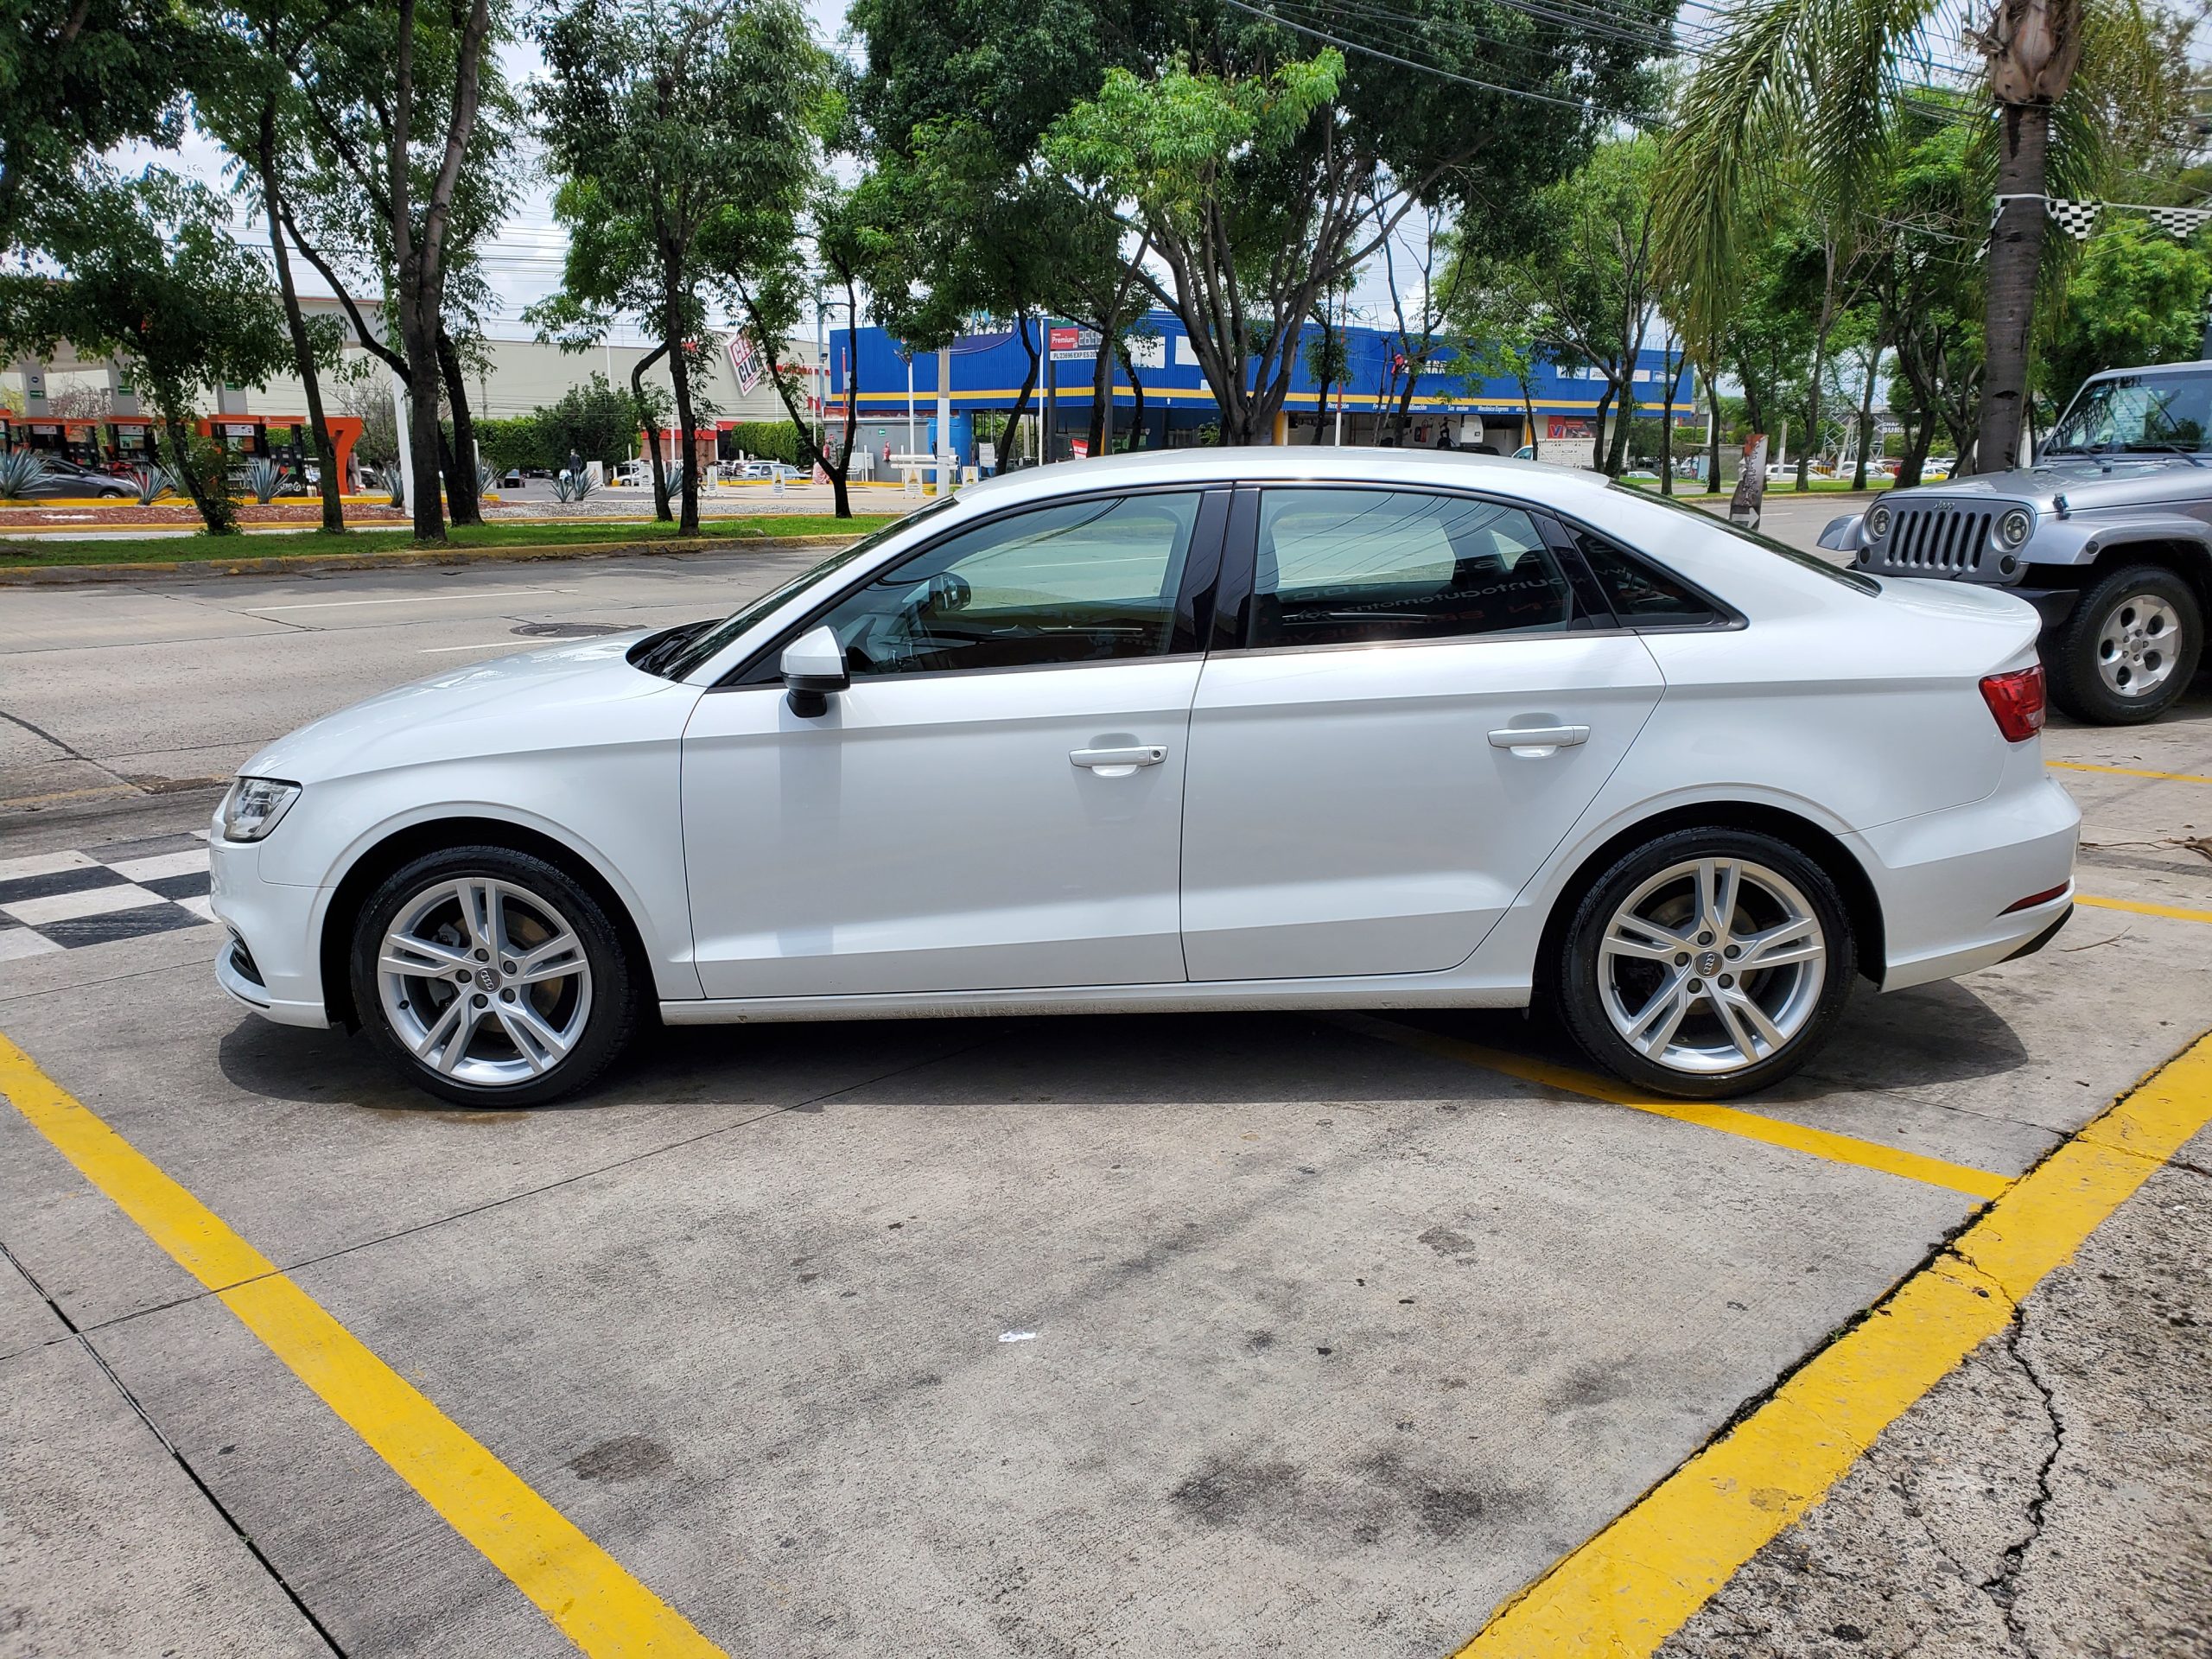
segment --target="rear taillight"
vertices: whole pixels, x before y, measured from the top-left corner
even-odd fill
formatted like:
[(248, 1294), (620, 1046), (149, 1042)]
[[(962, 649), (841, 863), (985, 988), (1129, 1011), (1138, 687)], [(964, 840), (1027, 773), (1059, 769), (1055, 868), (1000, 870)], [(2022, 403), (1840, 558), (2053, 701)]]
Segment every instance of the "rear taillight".
[(2028, 668), (1983, 677), (1980, 683), (1980, 691), (2006, 741), (2018, 743), (2033, 737), (2044, 728), (2045, 713), (2045, 676), (2040, 663)]

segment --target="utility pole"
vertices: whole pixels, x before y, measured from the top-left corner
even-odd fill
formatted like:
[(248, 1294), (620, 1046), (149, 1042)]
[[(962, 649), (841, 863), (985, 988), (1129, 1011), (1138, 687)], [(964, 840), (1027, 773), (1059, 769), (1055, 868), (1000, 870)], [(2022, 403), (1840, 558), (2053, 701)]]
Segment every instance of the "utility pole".
[(939, 347), (937, 368), (938, 381), (937, 416), (938, 442), (937, 446), (938, 489), (940, 496), (951, 493), (957, 480), (957, 460), (953, 443), (951, 428), (951, 348), (949, 342)]

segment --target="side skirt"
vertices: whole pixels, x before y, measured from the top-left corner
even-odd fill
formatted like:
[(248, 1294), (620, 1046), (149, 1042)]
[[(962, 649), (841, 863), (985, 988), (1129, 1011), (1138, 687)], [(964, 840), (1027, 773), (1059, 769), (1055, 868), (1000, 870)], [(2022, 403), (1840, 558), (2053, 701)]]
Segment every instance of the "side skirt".
[(1416, 983), (1391, 978), (1179, 983), (752, 999), (662, 1001), (660, 1015), (667, 1025), (696, 1025), (870, 1019), (1118, 1013), (1254, 1011), (1304, 1008), (1370, 1008), (1525, 1007), (1531, 1000), (1531, 985), (1470, 982)]

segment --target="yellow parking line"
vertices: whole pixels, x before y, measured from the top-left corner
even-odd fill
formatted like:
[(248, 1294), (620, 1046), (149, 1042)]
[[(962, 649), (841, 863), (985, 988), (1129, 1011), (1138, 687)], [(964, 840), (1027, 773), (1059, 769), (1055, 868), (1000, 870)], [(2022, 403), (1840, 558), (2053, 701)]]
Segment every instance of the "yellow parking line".
[(2199, 910), (2163, 906), (2155, 904), (2082, 894), (2075, 894), (2075, 903), (2095, 908), (2172, 918), (2200, 923), (2212, 923), (2212, 911)]
[(1665, 1100), (1640, 1096), (1623, 1085), (1580, 1071), (1365, 1015), (1348, 1014), (1332, 1017), (1335, 1022), (1388, 1041), (1610, 1103), (1822, 1158), (1947, 1188), (1981, 1199), (1994, 1198), (2012, 1184), (2002, 1175), (1857, 1138), (1717, 1104)]
[(1603, 1654), (1612, 1659), (1643, 1659), (1707, 1602), (1755, 1553), (1820, 1502), (1885, 1428), (1986, 1339), (2005, 1328), (2031, 1290), (2212, 1118), (2212, 1039), (2206, 1038), (2059, 1147), (1993, 1204), (1943, 1252), (1810, 1360), (1733, 1430), (1693, 1458), (1603, 1530), (1499, 1610), (1454, 1659), (1522, 1659), (1529, 1655)]
[(613, 1658), (721, 1656), (721, 1652), (490, 1452), (442, 1412), (224, 1221), (52, 1080), (15, 1044), (0, 1035), (0, 1087), (23, 1117), (185, 1270), (193, 1274), (465, 1539), (476, 1548), (586, 1654)]
[(2082, 763), (2050, 760), (2044, 763), (2050, 767), (2086, 772), (2117, 775), (2212, 785), (2212, 777)]

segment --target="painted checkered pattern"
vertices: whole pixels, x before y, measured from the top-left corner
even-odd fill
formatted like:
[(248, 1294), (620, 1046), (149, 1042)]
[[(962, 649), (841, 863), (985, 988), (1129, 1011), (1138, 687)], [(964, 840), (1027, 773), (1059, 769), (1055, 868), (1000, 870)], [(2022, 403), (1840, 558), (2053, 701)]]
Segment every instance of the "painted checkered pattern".
[(0, 963), (211, 924), (209, 852), (203, 831), (108, 845), (95, 854), (73, 850), (0, 860)]

